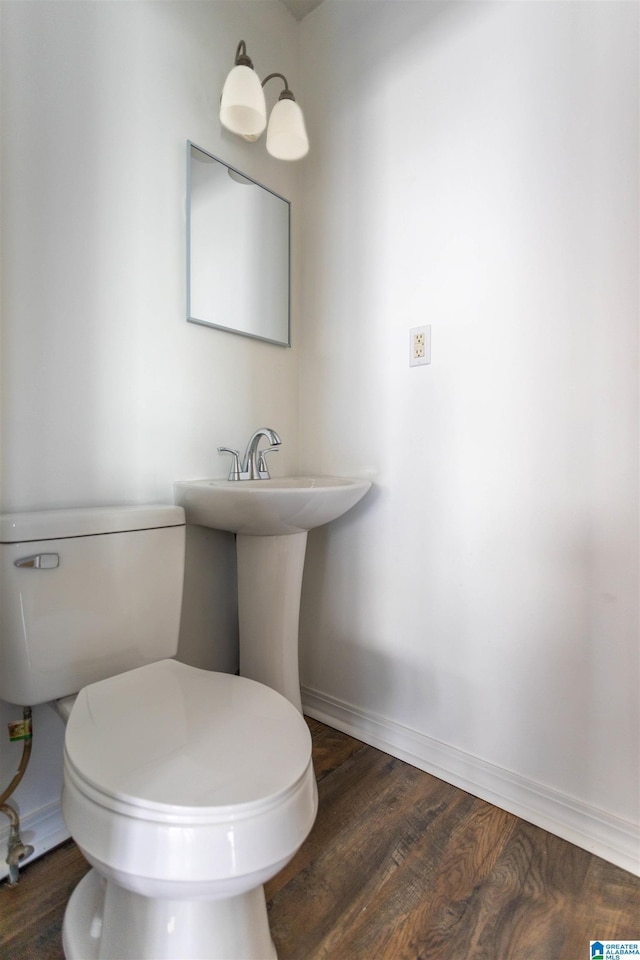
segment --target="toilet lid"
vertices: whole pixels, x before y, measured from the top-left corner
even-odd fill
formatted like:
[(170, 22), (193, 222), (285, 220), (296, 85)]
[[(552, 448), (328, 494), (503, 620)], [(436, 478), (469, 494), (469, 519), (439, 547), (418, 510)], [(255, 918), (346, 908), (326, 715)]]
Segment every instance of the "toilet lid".
[(292, 788), (306, 774), (311, 758), (311, 742), (307, 725), (297, 710), (282, 696), (264, 685), (244, 678), (202, 670), (167, 659), (85, 687), (78, 696), (67, 725), (65, 741), (66, 761), (80, 779), (103, 795), (146, 809), (189, 808), (214, 808), (263, 803)]

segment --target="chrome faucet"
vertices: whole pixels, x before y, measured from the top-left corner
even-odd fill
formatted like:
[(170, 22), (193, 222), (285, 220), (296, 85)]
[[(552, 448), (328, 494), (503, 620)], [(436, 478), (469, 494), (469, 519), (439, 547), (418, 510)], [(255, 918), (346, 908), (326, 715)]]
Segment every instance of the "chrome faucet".
[[(267, 453), (276, 452), (281, 443), (281, 438), (273, 428), (264, 427), (256, 430), (249, 441), (241, 464), (238, 450), (222, 446), (217, 448), (219, 453), (229, 453), (232, 457), (232, 462), (228, 480), (237, 480), (270, 479), (269, 473), (265, 458)], [(270, 446), (259, 449), (259, 445), (262, 438), (266, 439)]]

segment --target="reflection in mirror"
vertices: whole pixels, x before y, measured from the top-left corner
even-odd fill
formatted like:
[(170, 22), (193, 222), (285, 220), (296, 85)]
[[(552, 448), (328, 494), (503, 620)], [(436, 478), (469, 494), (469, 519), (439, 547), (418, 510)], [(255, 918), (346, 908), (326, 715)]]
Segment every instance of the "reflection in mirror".
[(187, 320), (287, 346), (290, 344), (290, 202), (188, 141), (187, 224)]

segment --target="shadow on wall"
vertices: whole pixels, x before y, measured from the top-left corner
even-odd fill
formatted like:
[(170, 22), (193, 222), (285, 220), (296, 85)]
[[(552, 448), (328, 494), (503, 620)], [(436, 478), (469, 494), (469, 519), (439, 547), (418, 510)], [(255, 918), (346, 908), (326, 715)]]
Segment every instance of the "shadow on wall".
[(239, 662), (238, 639), (237, 588), (235, 538), (233, 534), (187, 524), (186, 531), (185, 572), (181, 625), (177, 659), (196, 667), (228, 673), (235, 673)]
[(405, 647), (398, 635), (396, 655), (389, 655), (379, 647), (379, 638), (386, 635), (387, 621), (377, 620), (375, 599), (370, 596), (370, 577), (369, 558), (358, 551), (358, 528), (375, 516), (388, 493), (374, 483), (367, 496), (346, 515), (329, 525), (312, 530), (308, 539), (300, 614), (300, 663), (301, 683), (320, 693), (330, 691), (330, 695), (357, 709), (383, 717), (416, 716), (441, 708), (442, 694), (437, 690), (440, 680), (418, 663), (409, 664), (399, 653)]
[[(589, 560), (589, 545), (582, 540), (580, 529), (573, 529), (564, 549), (552, 554), (554, 540), (548, 544), (545, 564), (533, 578), (526, 557), (499, 536), (492, 538), (488, 526), (484, 551), (470, 557), (461, 541), (457, 564), (432, 569), (426, 564), (408, 574), (406, 591), (398, 598), (396, 569), (405, 541), (397, 538), (384, 560), (390, 598), (371, 595), (368, 570), (375, 557), (357, 548), (356, 529), (367, 515), (371, 520), (386, 496), (384, 488), (375, 488), (347, 517), (310, 533), (302, 596), (300, 631), (300, 665), (302, 686), (373, 719), (385, 720), (433, 743), (444, 743), (479, 760), (570, 794), (578, 783), (584, 797), (590, 797), (589, 785), (594, 776), (594, 747), (598, 734), (590, 711), (594, 684), (593, 652), (585, 649), (590, 637), (589, 595), (583, 588), (582, 568)], [(489, 558), (496, 569), (489, 580), (482, 575)]]

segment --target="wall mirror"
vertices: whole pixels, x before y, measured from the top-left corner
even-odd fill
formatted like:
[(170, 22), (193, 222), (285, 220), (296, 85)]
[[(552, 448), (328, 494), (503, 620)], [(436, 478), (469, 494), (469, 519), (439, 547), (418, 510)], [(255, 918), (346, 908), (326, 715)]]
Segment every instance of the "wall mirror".
[(188, 141), (187, 210), (187, 320), (286, 346), (290, 346), (290, 203), (264, 186)]

